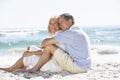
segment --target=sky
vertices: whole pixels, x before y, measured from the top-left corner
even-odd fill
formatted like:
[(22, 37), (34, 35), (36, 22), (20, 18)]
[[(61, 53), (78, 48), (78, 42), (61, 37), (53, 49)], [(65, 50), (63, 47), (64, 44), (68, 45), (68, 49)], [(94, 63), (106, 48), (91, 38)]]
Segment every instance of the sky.
[(75, 19), (76, 24), (80, 26), (98, 26), (115, 25), (120, 25), (120, 0), (0, 0), (0, 28), (7, 28), (16, 27), (14, 28), (23, 27), (21, 28), (28, 27), (47, 27), (48, 23), (50, 17), (55, 16), (57, 16), (63, 13), (69, 13), (73, 15)]

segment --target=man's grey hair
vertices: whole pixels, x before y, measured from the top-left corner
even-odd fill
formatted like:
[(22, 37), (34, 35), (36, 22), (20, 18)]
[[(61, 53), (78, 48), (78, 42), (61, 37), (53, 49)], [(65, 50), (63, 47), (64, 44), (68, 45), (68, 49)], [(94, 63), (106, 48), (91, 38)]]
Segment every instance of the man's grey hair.
[(63, 13), (65, 14), (61, 14), (60, 17), (62, 17), (62, 15), (67, 22), (70, 18), (72, 20), (72, 24), (76, 23), (74, 22), (74, 18), (71, 14), (67, 13)]

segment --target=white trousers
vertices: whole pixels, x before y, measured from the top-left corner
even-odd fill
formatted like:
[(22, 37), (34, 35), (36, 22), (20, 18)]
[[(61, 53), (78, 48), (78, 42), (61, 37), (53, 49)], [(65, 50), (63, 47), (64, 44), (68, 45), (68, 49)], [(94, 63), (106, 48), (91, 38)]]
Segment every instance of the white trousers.
[[(58, 72), (62, 71), (61, 67), (60, 67), (56, 64), (54, 64), (54, 61), (52, 57), (44, 66), (43, 64), (43, 67), (39, 70), (44, 71), (57, 72)], [(26, 57), (23, 58), (23, 62), (24, 66), (28, 67), (29, 68), (33, 68), (38, 62), (40, 58), (40, 56), (34, 55)], [(35, 46), (30, 46), (29, 52), (30, 51), (36, 51), (41, 49)]]

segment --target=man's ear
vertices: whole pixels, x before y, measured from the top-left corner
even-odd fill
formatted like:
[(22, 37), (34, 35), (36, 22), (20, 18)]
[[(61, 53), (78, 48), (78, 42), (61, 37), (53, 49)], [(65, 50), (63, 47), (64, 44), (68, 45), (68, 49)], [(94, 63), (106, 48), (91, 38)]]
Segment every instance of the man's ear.
[(72, 21), (73, 20), (69, 19), (69, 24), (73, 25), (72, 24)]
[(69, 22), (72, 22), (71, 18), (70, 20), (69, 18)]

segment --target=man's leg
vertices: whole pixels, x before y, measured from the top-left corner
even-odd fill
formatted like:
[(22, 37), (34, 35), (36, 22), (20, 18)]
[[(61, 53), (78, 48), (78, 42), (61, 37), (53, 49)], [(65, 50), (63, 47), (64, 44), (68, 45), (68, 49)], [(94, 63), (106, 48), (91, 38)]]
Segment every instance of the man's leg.
[(43, 54), (38, 62), (35, 67), (34, 67), (30, 70), (27, 71), (29, 72), (35, 72), (39, 70), (46, 62), (48, 62), (51, 57), (57, 49), (58, 47), (55, 45), (48, 45), (48, 46), (44, 48), (43, 53)]

